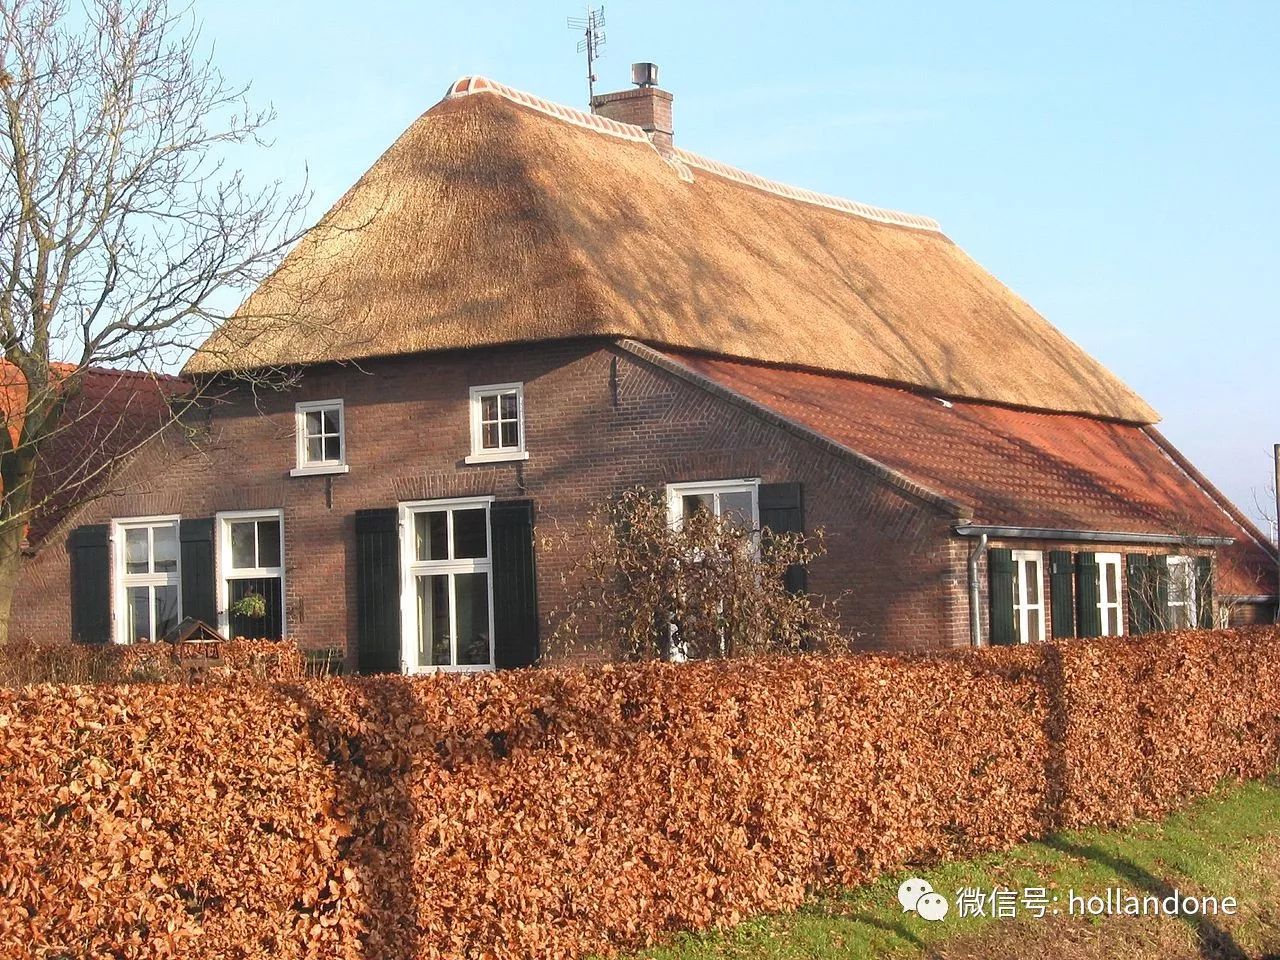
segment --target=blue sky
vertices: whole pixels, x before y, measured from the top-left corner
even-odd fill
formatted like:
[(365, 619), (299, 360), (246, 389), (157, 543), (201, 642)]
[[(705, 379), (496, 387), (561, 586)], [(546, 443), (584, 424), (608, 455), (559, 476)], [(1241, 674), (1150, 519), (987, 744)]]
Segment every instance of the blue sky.
[[(675, 93), (676, 142), (694, 151), (794, 184), (936, 217), (955, 241), (1143, 395), (1165, 416), (1160, 428), (1247, 512), (1269, 496), (1271, 443), (1280, 440), (1278, 305), (1280, 298), (1280, 87), (1278, 3), (774, 3), (611, 0), (606, 4), (607, 40), (598, 89), (623, 88), (634, 59), (660, 63), (663, 86)], [(253, 98), (278, 110), (272, 150), (249, 157), (250, 175), (298, 181), (308, 166), (318, 215), (458, 76), (477, 72), (564, 103), (585, 104), (585, 69), (564, 19), (582, 10), (567, 3), (435, 3), (197, 0), (195, 9), (228, 77), (253, 83)]]

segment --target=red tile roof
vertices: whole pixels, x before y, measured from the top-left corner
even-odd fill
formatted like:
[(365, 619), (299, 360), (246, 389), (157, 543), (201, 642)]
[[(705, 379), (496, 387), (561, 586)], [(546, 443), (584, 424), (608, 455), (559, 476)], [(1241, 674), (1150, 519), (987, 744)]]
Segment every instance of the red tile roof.
[(898, 387), (846, 377), (666, 350), (666, 355), (706, 378), (897, 472), (925, 488), (963, 506), (965, 516), (980, 524), (1096, 531), (1234, 537), (1236, 545), (1221, 552), (1220, 588), (1225, 594), (1276, 594), (1274, 562), (1260, 544), (1261, 536), (1218, 492), (1194, 479), (1165, 449), (1163, 439), (1149, 428), (1079, 415), (1035, 412), (972, 401), (946, 401)]
[[(35, 485), (35, 501), (39, 506), (29, 522), (28, 540), (35, 545), (55, 527), (73, 506), (101, 488), (108, 478), (103, 468), (129, 453), (168, 420), (168, 398), (187, 390), (187, 383), (179, 378), (143, 372), (90, 367), (83, 372), (80, 392), (69, 398), (59, 427), (42, 447)], [(15, 441), (21, 430), (27, 395), (27, 383), (14, 365), (0, 360), (0, 411)], [(76, 368), (70, 364), (55, 364), (54, 376), (66, 377)]]

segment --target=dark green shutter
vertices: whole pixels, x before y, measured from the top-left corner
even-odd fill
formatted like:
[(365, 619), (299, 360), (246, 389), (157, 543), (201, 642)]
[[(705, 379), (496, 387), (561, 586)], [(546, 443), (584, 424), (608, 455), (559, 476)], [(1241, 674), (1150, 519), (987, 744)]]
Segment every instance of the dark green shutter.
[[(758, 505), (760, 526), (776, 533), (804, 533), (803, 489), (799, 482), (763, 484), (758, 488)], [(808, 587), (807, 571), (802, 565), (792, 565), (786, 572), (786, 588), (793, 593), (806, 592)]]
[(180, 555), (180, 584), (182, 617), (187, 618), (196, 618), (216, 629), (218, 624), (216, 601), (214, 553), (214, 518), (200, 518), (196, 519), (181, 519), (179, 523)]
[(1126, 558), (1127, 592), (1130, 634), (1140, 635), (1152, 632), (1155, 628), (1156, 620), (1153, 604), (1155, 592), (1152, 558), (1145, 554), (1129, 554)]
[(89, 643), (105, 643), (111, 639), (111, 585), (109, 527), (104, 524), (77, 527), (70, 532), (67, 540), (70, 574), (71, 616), (71, 633), (73, 641)]
[(495, 665), (499, 668), (516, 668), (533, 665), (540, 655), (539, 628), (533, 536), (533, 502), (528, 500), (495, 502), (490, 511), (494, 604)]
[(359, 510), (355, 515), (356, 559), (357, 654), (358, 667), (361, 673), (399, 672), (401, 656), (400, 582), (398, 513), (395, 508)]
[(1199, 557), (1194, 559), (1197, 612), (1197, 623), (1200, 628), (1209, 629), (1214, 628), (1213, 609), (1213, 571), (1211, 557)]
[(1017, 641), (1014, 617), (1014, 575), (1015, 571), (1011, 549), (993, 548), (988, 551), (990, 645), (1014, 645)]
[(1094, 552), (1080, 552), (1076, 557), (1077, 591), (1077, 613), (1078, 635), (1082, 637), (1096, 637), (1102, 635), (1102, 622), (1100, 604), (1100, 571)]
[(1074, 558), (1069, 551), (1060, 550), (1049, 552), (1050, 576), (1051, 633), (1054, 638), (1069, 638), (1075, 636)]

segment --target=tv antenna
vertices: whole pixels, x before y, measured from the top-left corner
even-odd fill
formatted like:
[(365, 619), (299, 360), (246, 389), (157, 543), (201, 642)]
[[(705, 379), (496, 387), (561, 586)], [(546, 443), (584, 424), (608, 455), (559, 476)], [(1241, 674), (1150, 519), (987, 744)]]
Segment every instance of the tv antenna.
[(584, 36), (577, 44), (577, 52), (586, 54), (589, 97), (589, 107), (594, 99), (594, 84), (596, 80), (594, 65), (599, 58), (606, 39), (603, 30), (605, 23), (604, 8), (602, 4), (598, 9), (588, 7), (584, 17), (567, 17), (567, 26), (571, 29), (582, 31)]

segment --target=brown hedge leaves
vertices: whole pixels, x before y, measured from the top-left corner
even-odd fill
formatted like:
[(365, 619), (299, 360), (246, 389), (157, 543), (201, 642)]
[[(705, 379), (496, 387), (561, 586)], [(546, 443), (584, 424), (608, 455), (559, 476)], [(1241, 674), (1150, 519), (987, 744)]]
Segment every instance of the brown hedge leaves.
[(0, 692), (0, 953), (132, 957), (576, 957), (795, 904), (814, 885), (857, 882), (901, 865), (995, 848), (1061, 826), (1122, 821), (1162, 812), (1228, 777), (1258, 777), (1275, 770), (1280, 751), (1280, 631), (1258, 630), (1090, 642), (932, 657), (761, 658), (675, 666), (653, 663), (588, 671), (532, 670), (490, 675), (25, 688)]

